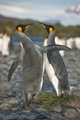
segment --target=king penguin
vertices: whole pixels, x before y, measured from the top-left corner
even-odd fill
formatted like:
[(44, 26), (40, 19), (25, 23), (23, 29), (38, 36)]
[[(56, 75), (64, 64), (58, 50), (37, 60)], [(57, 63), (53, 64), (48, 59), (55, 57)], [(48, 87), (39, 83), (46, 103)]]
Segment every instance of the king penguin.
[[(64, 62), (61, 56), (58, 51), (53, 52), (55, 53), (46, 53), (48, 54), (44, 56), (44, 69), (46, 69), (47, 74), (54, 87), (57, 94), (57, 96), (61, 96), (63, 94), (61, 93), (66, 93), (71, 94), (69, 86), (68, 75), (66, 67)], [(44, 46), (51, 45), (56, 45), (55, 42), (55, 36), (56, 32), (53, 26), (52, 25), (48, 25), (46, 24), (40, 23), (47, 31), (49, 35), (47, 40), (44, 41)]]
[[(27, 28), (31, 25), (18, 25), (16, 28), (15, 33), (16, 37), (20, 40), (23, 46), (24, 51), (23, 54), (24, 54), (22, 59), (22, 56), (21, 58), (22, 60), (23, 74), (22, 86), (23, 98), (25, 104), (30, 105), (31, 102), (34, 96), (40, 92), (42, 87), (43, 81), (43, 54), (44, 52), (48, 53), (46, 52), (51, 52), (58, 51), (62, 49), (65, 50), (63, 49), (68, 49), (64, 46), (55, 45), (44, 47), (43, 46), (41, 47), (36, 44), (34, 44), (30, 38), (25, 34), (24, 35), (25, 28)], [(16, 60), (18, 62), (14, 62), (18, 64), (20, 60), (20, 56), (18, 56)], [(16, 67), (13, 67), (14, 70), (12, 70), (13, 73)], [(13, 66), (17, 66), (15, 63)]]

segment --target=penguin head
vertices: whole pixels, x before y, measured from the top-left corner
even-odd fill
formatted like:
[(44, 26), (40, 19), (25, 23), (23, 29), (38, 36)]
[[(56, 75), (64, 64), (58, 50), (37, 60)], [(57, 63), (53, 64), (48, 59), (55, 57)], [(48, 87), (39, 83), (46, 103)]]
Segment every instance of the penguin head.
[(39, 22), (47, 31), (49, 35), (53, 30), (54, 32), (55, 28), (51, 25), (49, 25)]
[(30, 24), (24, 25), (20, 24), (16, 26), (16, 30), (18, 30), (20, 32), (24, 32), (26, 28), (30, 27), (32, 24)]

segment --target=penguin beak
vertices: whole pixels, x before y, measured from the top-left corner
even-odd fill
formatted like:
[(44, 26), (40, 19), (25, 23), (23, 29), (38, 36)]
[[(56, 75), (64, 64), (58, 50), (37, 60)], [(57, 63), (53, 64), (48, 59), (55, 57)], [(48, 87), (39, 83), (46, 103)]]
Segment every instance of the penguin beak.
[(45, 29), (46, 27), (46, 25), (40, 22), (37, 23), (41, 24)]
[(31, 24), (25, 25), (25, 28), (27, 28), (31, 26), (32, 25), (33, 25), (33, 23)]
[(43, 24), (40, 24), (45, 28), (47, 27)]

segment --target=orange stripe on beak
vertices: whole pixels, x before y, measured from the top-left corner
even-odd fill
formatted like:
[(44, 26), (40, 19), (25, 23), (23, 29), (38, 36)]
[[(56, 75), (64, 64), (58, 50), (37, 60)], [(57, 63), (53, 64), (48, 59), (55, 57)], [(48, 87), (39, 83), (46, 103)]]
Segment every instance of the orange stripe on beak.
[(27, 28), (31, 26), (32, 25), (29, 25), (24, 28)]
[(46, 26), (42, 24), (41, 24), (45, 29), (46, 27)]

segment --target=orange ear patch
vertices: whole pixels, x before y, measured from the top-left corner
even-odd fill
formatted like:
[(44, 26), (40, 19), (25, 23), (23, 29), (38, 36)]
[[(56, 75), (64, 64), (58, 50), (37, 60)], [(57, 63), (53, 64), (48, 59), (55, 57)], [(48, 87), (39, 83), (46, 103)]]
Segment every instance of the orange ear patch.
[(53, 30), (53, 28), (49, 28), (49, 32), (50, 34)]
[(18, 31), (22, 32), (22, 28), (20, 27), (18, 27)]

